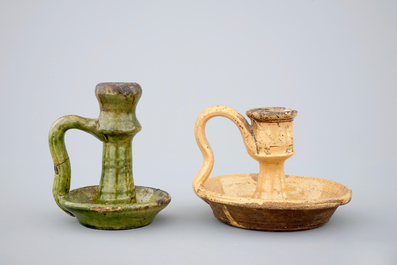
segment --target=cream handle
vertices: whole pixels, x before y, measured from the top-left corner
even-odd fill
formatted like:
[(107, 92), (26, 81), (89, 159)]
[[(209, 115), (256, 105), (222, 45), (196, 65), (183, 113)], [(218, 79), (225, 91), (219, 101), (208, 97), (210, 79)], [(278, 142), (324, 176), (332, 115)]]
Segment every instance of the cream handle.
[(203, 163), (201, 168), (195, 177), (193, 181), (193, 190), (197, 193), (198, 189), (203, 185), (208, 178), (213, 168), (214, 162), (214, 157), (212, 149), (206, 137), (205, 132), (205, 126), (208, 120), (214, 117), (218, 116), (222, 116), (227, 118), (234, 122), (240, 131), (243, 138), (244, 143), (248, 153), (252, 158), (257, 159), (257, 151), (254, 137), (252, 134), (252, 130), (251, 126), (243, 116), (235, 110), (229, 107), (225, 106), (218, 105), (216, 106), (210, 107), (204, 110), (198, 117), (195, 124), (195, 136), (197, 144), (202, 152), (203, 158)]

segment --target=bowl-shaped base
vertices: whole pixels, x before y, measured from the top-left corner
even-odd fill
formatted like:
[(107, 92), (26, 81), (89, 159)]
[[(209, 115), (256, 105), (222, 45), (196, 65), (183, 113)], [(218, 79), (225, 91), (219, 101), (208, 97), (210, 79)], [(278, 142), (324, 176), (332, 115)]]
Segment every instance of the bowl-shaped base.
[(75, 216), (82, 225), (91, 228), (106, 230), (112, 230), (131, 229), (141, 227), (150, 224), (158, 213), (168, 205), (171, 200), (170, 196), (167, 192), (157, 189), (146, 187), (136, 186), (136, 193), (137, 203), (127, 204), (97, 204), (96, 200), (98, 192), (98, 186), (89, 186), (70, 191), (67, 195), (60, 199), (60, 204)]
[(251, 208), (215, 203), (208, 201), (208, 202), (212, 209), (215, 217), (222, 222), (236, 227), (255, 230), (274, 231), (293, 231), (313, 229), (321, 226), (327, 223), (337, 208), (337, 207), (321, 209), (307, 210), (287, 210), (269, 209)]
[(288, 175), (285, 177), (288, 193), (288, 198), (284, 200), (258, 199), (253, 197), (256, 187), (258, 174), (237, 174), (235, 175), (226, 175), (209, 178), (204, 184), (196, 193), (200, 197), (209, 204), (213, 211), (215, 217), (222, 222), (237, 227), (248, 229), (272, 231), (287, 231), (306, 230), (322, 226), (328, 222), (338, 206), (348, 203), (351, 199), (352, 192), (349, 188), (336, 182), (317, 178)]

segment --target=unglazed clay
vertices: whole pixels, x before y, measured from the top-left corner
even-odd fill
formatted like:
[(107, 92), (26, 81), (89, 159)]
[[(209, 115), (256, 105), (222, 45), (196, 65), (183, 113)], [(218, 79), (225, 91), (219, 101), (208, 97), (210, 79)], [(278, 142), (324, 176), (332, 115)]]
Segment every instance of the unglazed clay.
[[(242, 115), (233, 109), (225, 106), (213, 106), (203, 111), (196, 120), (195, 129), (196, 141), (203, 155), (203, 165), (193, 181), (193, 188), (196, 194), (210, 205), (216, 218), (223, 222), (237, 227), (249, 229), (275, 231), (288, 231), (312, 229), (323, 225), (328, 222), (338, 206), (346, 204), (351, 200), (352, 192), (348, 187), (332, 181), (316, 178), (302, 176), (284, 175), (284, 162), (295, 153), (294, 146), (293, 121), (298, 111), (279, 107), (271, 108), (260, 108), (248, 110), (246, 114), (251, 119), (252, 123), (248, 123)], [(205, 135), (205, 126), (208, 120), (216, 116), (223, 116), (233, 121), (240, 131), (248, 154), (259, 163), (259, 174), (254, 173), (227, 175), (208, 178), (214, 165), (214, 155)]]
[[(58, 206), (67, 213), (77, 218), (82, 225), (93, 228), (110, 230), (119, 229), (129, 229), (144, 226), (150, 224), (158, 213), (167, 206), (171, 199), (167, 192), (157, 189), (146, 187), (135, 186), (132, 169), (132, 140), (136, 133), (141, 130), (141, 126), (136, 117), (135, 110), (142, 93), (141, 87), (135, 83), (101, 83), (96, 86), (95, 93), (100, 105), (99, 119), (90, 119), (72, 115), (63, 116), (53, 123), (49, 133), (49, 145), (54, 164), (55, 177), (53, 187), (53, 196)], [(70, 129), (78, 129), (88, 132), (103, 142), (103, 149), (102, 172), (99, 186), (90, 186), (70, 191), (71, 171), (70, 162), (64, 142), (64, 133)]]

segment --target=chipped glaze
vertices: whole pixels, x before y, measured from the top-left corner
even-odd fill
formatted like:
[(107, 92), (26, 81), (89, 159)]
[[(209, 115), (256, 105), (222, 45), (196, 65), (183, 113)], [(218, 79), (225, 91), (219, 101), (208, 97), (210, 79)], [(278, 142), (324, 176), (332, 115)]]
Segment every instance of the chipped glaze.
[[(250, 125), (243, 116), (234, 109), (224, 106), (213, 106), (203, 111), (196, 120), (195, 129), (196, 141), (203, 155), (203, 165), (193, 181), (193, 188), (196, 194), (210, 205), (216, 218), (223, 222), (238, 227), (250, 229), (274, 231), (282, 231), (303, 230), (318, 227), (327, 223), (338, 206), (348, 203), (351, 199), (352, 192), (348, 187), (332, 181), (317, 178), (289, 175), (284, 174), (284, 162), (295, 153), (294, 146), (293, 121), (297, 114), (297, 111), (281, 107), (252, 109), (247, 111), (247, 116), (252, 120)], [(214, 155), (205, 135), (205, 126), (208, 120), (217, 116), (222, 116), (230, 119), (236, 124), (242, 136), (248, 154), (259, 163), (259, 173), (250, 173), (219, 176), (209, 178), (214, 164)]]

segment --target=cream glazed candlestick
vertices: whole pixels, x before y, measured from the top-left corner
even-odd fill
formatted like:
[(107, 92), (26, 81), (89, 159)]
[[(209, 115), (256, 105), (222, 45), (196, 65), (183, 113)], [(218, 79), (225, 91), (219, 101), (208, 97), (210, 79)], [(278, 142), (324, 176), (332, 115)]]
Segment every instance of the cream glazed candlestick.
[[(246, 112), (252, 122), (251, 126), (242, 115), (233, 109), (225, 106), (213, 106), (203, 111), (196, 120), (195, 129), (196, 141), (203, 155), (203, 165), (193, 181), (193, 188), (196, 194), (211, 206), (216, 218), (225, 223), (242, 228), (273, 231), (286, 231), (312, 229), (323, 225), (327, 223), (338, 206), (348, 203), (351, 199), (352, 192), (347, 186), (331, 181), (317, 178), (289, 175), (284, 174), (284, 162), (295, 153), (294, 147), (293, 120), (297, 114), (297, 111), (280, 107), (251, 109)], [(217, 116), (223, 116), (233, 121), (240, 131), (248, 154), (259, 163), (259, 174), (253, 173), (237, 174), (218, 176), (209, 178), (214, 164), (214, 155), (205, 135), (205, 126), (208, 120)]]

